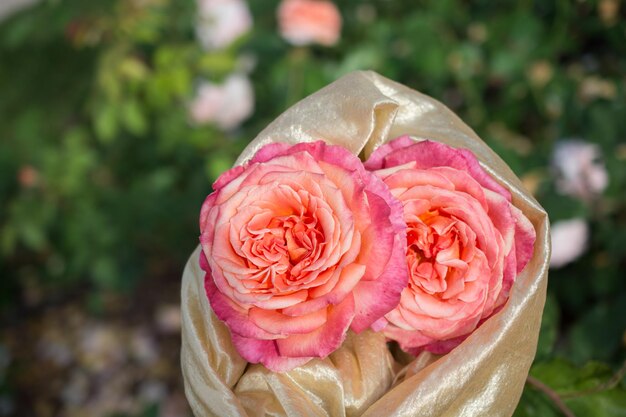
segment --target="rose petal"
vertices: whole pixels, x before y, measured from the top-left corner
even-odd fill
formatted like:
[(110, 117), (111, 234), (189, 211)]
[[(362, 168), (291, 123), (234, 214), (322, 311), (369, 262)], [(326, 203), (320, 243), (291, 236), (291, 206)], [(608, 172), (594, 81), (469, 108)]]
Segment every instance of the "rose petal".
[(416, 142), (407, 135), (403, 135), (380, 146), (373, 152), (364, 164), (365, 168), (371, 171), (384, 169), (391, 165), (386, 164), (385, 158), (395, 150), (404, 149), (414, 144)]
[(275, 339), (277, 336), (258, 327), (248, 319), (246, 310), (238, 306), (218, 290), (211, 278), (211, 273), (207, 272), (205, 279), (205, 290), (212, 309), (218, 318), (227, 324), (231, 331), (243, 336), (259, 339)]
[(511, 211), (515, 219), (515, 242), (517, 266), (517, 273), (521, 272), (532, 257), (534, 249), (534, 243), (536, 239), (536, 233), (532, 224), (517, 207), (511, 205)]
[(299, 335), (292, 335), (286, 338), (277, 340), (276, 342), (279, 352), (282, 356), (295, 357), (317, 357), (324, 358), (338, 348), (345, 338), (347, 331), (354, 316), (354, 309), (355, 305), (353, 296), (350, 293), (340, 304), (328, 307), (329, 311), (326, 325), (311, 333)]
[(276, 341), (272, 340), (262, 340), (244, 337), (236, 334), (232, 334), (233, 343), (241, 356), (247, 361), (251, 363), (262, 363), (265, 367), (274, 372), (285, 372), (309, 362), (313, 357), (291, 357), (281, 356), (278, 351)]
[(361, 252), (368, 262), (365, 278), (355, 287), (354, 293), (356, 308), (355, 319), (350, 327), (357, 333), (363, 331), (398, 304), (402, 290), (406, 287), (409, 278), (405, 258), (406, 250), (406, 225), (402, 217), (402, 208), (398, 200), (391, 200), (390, 194), (387, 189), (379, 191), (389, 200), (371, 192), (367, 193), (374, 221), (369, 229), (370, 235), (363, 239), (371, 243), (370, 250)]
[(402, 136), (378, 148), (370, 157), (372, 163), (368, 160), (365, 164), (368, 169), (376, 169), (400, 165), (410, 162), (416, 162), (418, 168), (425, 169), (436, 167), (446, 166), (467, 172), (479, 183), (484, 187), (500, 194), (510, 201), (510, 192), (500, 185), (482, 169), (478, 161), (471, 151), (463, 149), (457, 149), (440, 143), (427, 140), (416, 142), (407, 136)]
[(324, 325), (327, 320), (327, 309), (321, 309), (310, 313), (294, 317), (282, 314), (274, 310), (268, 310), (252, 307), (248, 312), (248, 318), (258, 327), (270, 333), (285, 336), (291, 334), (300, 334), (312, 332)]

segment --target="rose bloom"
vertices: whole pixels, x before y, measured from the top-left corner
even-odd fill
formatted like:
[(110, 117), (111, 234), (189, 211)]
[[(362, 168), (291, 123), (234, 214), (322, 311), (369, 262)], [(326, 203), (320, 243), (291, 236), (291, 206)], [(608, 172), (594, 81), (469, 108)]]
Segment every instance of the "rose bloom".
[(558, 141), (553, 151), (552, 164), (553, 170), (557, 175), (556, 184), (557, 190), (562, 194), (569, 195), (584, 200), (588, 200), (602, 193), (608, 185), (608, 174), (605, 166), (601, 159), (602, 155), (600, 149), (597, 145), (576, 139)]
[(316, 43), (326, 46), (331, 46), (337, 43), (340, 35), (342, 22), (340, 13), (336, 6), (332, 2), (323, 0), (283, 0), (278, 9), (278, 18), (281, 35), (289, 42), (294, 45), (304, 45)]
[(511, 194), (487, 174), (470, 151), (430, 141), (416, 142), (406, 135), (378, 148), (364, 165), (385, 181), (394, 196), (402, 202), (407, 230), (407, 244), (406, 261), (409, 271), (409, 284), (402, 292), (400, 304), (376, 326), (384, 328), (385, 336), (398, 342), (403, 350), (416, 354), (423, 350), (441, 354), (446, 353), (456, 346), (507, 301), (512, 283), (532, 256), (535, 232), (530, 222), (511, 202)]
[(191, 102), (189, 106), (189, 113), (193, 122), (197, 124), (214, 123), (220, 128), (224, 130), (230, 130), (236, 128), (253, 113), (254, 107), (254, 94), (253, 87), (249, 79), (245, 75), (237, 74), (233, 74), (228, 77), (222, 85), (208, 82), (204, 82), (199, 86), (195, 97)]
[(586, 250), (589, 237), (589, 227), (586, 221), (580, 217), (568, 220), (558, 221), (551, 225), (550, 231), (551, 233), (551, 249), (550, 268), (560, 268), (572, 262), (582, 255)]
[(324, 358), (340, 346), (349, 328), (357, 332), (364, 330), (396, 306), (408, 279), (403, 257), (406, 250), (405, 226), (402, 217), (402, 208), (379, 178), (365, 170), (359, 159), (345, 149), (318, 142), (293, 145), (278, 143), (265, 146), (246, 164), (227, 171), (213, 185), (215, 192), (208, 196), (201, 209), (200, 224), (202, 249), (201, 266), (206, 272), (205, 289), (213, 311), (229, 327), (235, 347), (244, 359), (252, 363), (262, 363), (272, 371), (285, 371), (317, 357)]
[(242, 0), (197, 0), (198, 10), (198, 21), (196, 25), (196, 34), (199, 41), (204, 48), (208, 50), (225, 48), (250, 30), (252, 26), (252, 17), (246, 2)]

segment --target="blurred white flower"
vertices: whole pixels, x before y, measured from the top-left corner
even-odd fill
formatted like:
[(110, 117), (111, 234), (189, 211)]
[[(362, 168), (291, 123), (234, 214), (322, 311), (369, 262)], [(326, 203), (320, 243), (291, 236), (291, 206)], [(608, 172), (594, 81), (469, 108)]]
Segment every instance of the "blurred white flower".
[(0, 21), (5, 19), (22, 10), (32, 6), (40, 0), (2, 0), (0, 3)]
[(246, 2), (242, 0), (197, 0), (198, 8), (198, 20), (196, 26), (196, 34), (202, 46), (208, 50), (225, 48), (238, 38), (249, 31), (252, 25), (252, 17)]
[(237, 127), (240, 123), (251, 115), (254, 109), (254, 94), (252, 85), (250, 81), (245, 75), (237, 74), (233, 74), (228, 77), (222, 85), (209, 82), (204, 82), (200, 84), (195, 97), (190, 104), (189, 109), (191, 119), (197, 124), (214, 123), (223, 130), (229, 130)]
[(163, 381), (153, 380), (148, 380), (142, 382), (139, 386), (138, 391), (138, 395), (141, 399), (143, 403), (152, 404), (157, 404), (161, 402), (163, 398), (165, 398), (168, 392), (167, 387)]
[(550, 264), (550, 268), (559, 268), (573, 261), (584, 253), (587, 247), (587, 243), (589, 236), (589, 230), (588, 225), (584, 219), (578, 218), (556, 222), (551, 225), (552, 253)]
[(574, 140), (565, 140), (557, 143), (554, 150), (552, 161), (553, 168), (556, 172), (557, 177), (556, 182), (556, 187), (561, 194), (569, 195), (586, 200), (602, 192), (608, 184), (608, 175), (605, 167), (601, 159), (601, 152), (598, 146), (581, 140), (572, 139)]
[(127, 353), (124, 344), (123, 336), (119, 329), (113, 326), (105, 324), (92, 324), (94, 325), (84, 327), (81, 331), (79, 345), (78, 359), (82, 369), (96, 373), (106, 372), (124, 363), (127, 358)]
[(159, 356), (158, 349), (156, 342), (151, 334), (146, 329), (136, 329), (131, 336), (129, 349), (134, 358), (144, 365), (149, 365), (155, 363)]

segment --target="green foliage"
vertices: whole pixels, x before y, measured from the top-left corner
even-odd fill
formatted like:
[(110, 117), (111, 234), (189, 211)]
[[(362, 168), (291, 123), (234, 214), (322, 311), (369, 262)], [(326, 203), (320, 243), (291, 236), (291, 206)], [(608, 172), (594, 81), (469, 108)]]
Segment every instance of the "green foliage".
[[(0, 301), (6, 308), (18, 303), (21, 282), (35, 277), (50, 293), (82, 285), (95, 289), (130, 290), (139, 278), (179, 270), (196, 243), (198, 210), (214, 178), (229, 167), (245, 144), (288, 106), (348, 72), (369, 68), (443, 101), (483, 137), (532, 189), (554, 221), (580, 216), (590, 223), (592, 237), (585, 255), (569, 266), (553, 271), (533, 376), (561, 394), (584, 393), (564, 399), (577, 416), (617, 416), (626, 414), (624, 385), (588, 394), (582, 392), (605, 382), (626, 358), (625, 343), (626, 315), (626, 193), (626, 82), (625, 8), (610, 9), (612, 1), (467, 1), (453, 0), (407, 2), (347, 0), (337, 1), (345, 21), (340, 42), (336, 47), (290, 47), (277, 33), (275, 12), (278, 1), (250, 2), (254, 23), (253, 32), (223, 51), (203, 52), (194, 39), (194, 0), (102, 1), (63, 0), (45, 2), (0, 24), (0, 267), (3, 275)], [(194, 126), (189, 122), (186, 107), (199, 77), (220, 81), (240, 65), (240, 54), (254, 56), (255, 115), (240, 128), (226, 133), (213, 126)], [(579, 136), (600, 146), (610, 178), (608, 190), (592, 202), (559, 195), (549, 163), (556, 140)], [(555, 416), (560, 414), (544, 393), (530, 386), (524, 393), (516, 416)]]
[[(18, 281), (34, 269), (51, 291), (83, 281), (92, 283), (96, 288), (129, 289), (139, 276), (165, 268), (178, 268), (195, 244), (197, 210), (211, 186), (203, 167), (214, 151), (220, 155), (219, 167), (230, 166), (241, 146), (234, 137), (211, 128), (195, 127), (189, 123), (185, 105), (192, 95), (194, 80), (199, 76), (218, 78), (233, 67), (234, 58), (222, 52), (214, 56), (199, 49), (192, 35), (195, 3), (154, 0), (138, 6), (128, 1), (89, 2), (69, 1), (45, 3), (0, 25), (0, 90), (0, 126), (2, 166), (0, 197), (4, 203), (0, 215), (0, 249), (10, 272), (10, 279)], [(33, 179), (20, 179), (29, 170)], [(229, 149), (223, 149), (223, 142), (230, 143)], [(218, 173), (210, 170), (212, 179)]]
[[(576, 367), (570, 363), (561, 359), (556, 359), (551, 361), (535, 365), (532, 370), (531, 375), (546, 385), (563, 399), (565, 405), (577, 416), (608, 417), (626, 416), (626, 390), (623, 385), (610, 383), (614, 372), (607, 365), (596, 362), (589, 362), (582, 367)], [(530, 416), (561, 416), (560, 412), (553, 402), (549, 401), (543, 393), (535, 389), (531, 388), (524, 392), (520, 405), (516, 412), (515, 417)]]
[(549, 358), (552, 356), (559, 333), (559, 327), (560, 313), (557, 300), (554, 295), (549, 293), (546, 302), (542, 319), (540, 334), (537, 349), (536, 360), (541, 361)]

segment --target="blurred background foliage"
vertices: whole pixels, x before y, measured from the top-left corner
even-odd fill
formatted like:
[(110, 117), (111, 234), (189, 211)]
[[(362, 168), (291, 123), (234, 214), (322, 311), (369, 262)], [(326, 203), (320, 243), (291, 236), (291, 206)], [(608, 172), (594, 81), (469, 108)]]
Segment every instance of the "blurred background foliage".
[[(619, 0), (427, 1), (336, 0), (344, 23), (337, 44), (296, 46), (281, 36), (276, 16), (277, 0), (247, 3), (251, 20), (230, 42), (205, 41), (219, 25), (199, 12), (206, 0), (48, 0), (4, 17), (0, 24), (0, 298), (2, 330), (0, 337), (0, 415), (169, 415), (187, 415), (178, 377), (176, 307), (179, 276), (187, 257), (196, 245), (198, 209), (217, 175), (229, 167), (246, 144), (288, 106), (352, 70), (370, 69), (437, 98), (450, 107), (501, 155), (546, 208), (553, 223), (575, 220), (580, 232), (553, 236), (561, 261), (553, 265), (537, 358), (516, 416), (626, 416), (626, 275), (626, 5)], [(115, 379), (89, 353), (90, 343), (132, 351), (138, 333), (155, 352), (146, 363), (141, 355), (100, 352), (121, 373), (136, 372), (137, 378), (116, 382), (130, 401), (97, 391)], [(225, 92), (234, 73), (240, 78), (230, 99)], [(63, 360), (46, 348), (65, 345)], [(230, 109), (227, 115), (216, 115), (215, 106)], [(50, 325), (61, 329), (61, 335), (49, 336)], [(153, 371), (156, 362), (167, 370)]]

